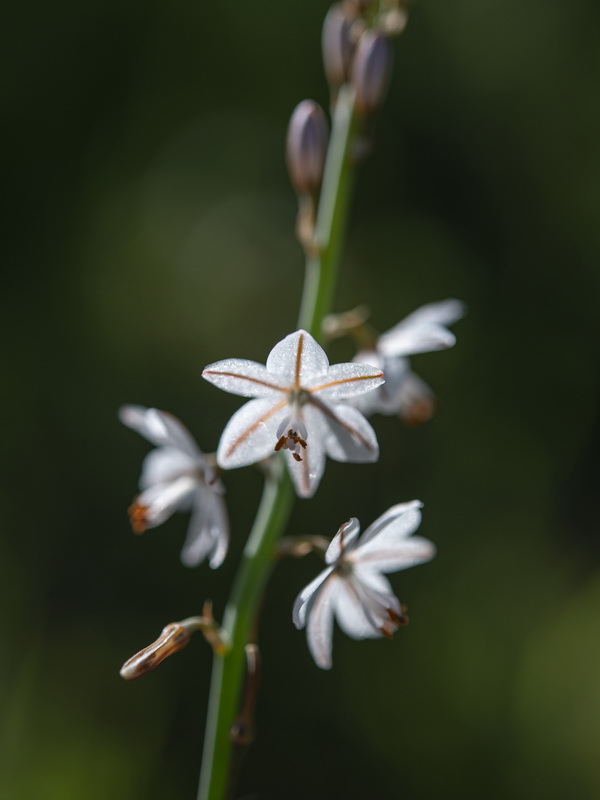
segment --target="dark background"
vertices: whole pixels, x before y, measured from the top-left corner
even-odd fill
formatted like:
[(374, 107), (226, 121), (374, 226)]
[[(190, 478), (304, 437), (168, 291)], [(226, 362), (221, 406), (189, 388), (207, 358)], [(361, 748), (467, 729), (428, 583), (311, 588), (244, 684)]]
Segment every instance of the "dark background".
[[(439, 546), (436, 561), (392, 578), (412, 622), (391, 641), (356, 642), (336, 633), (333, 671), (318, 671), (290, 618), (294, 596), (321, 568), (316, 558), (281, 564), (269, 588), (261, 635), (264, 669), (258, 712), (258, 739), (248, 755), (238, 794), (269, 800), (495, 798), (596, 799), (600, 793), (600, 545), (598, 524), (600, 200), (600, 5), (593, 0), (428, 0), (415, 6), (406, 33), (397, 41), (395, 71), (386, 108), (378, 120), (376, 149), (358, 179), (337, 309), (367, 303), (381, 331), (423, 303), (456, 295), (470, 306), (453, 351), (416, 357), (412, 365), (435, 389), (441, 403), (434, 421), (410, 430), (392, 418), (375, 418), (382, 458), (371, 467), (329, 463), (316, 499), (296, 503), (291, 532), (330, 535), (352, 514), (367, 525), (392, 504), (417, 497), (426, 503), (421, 531)], [(230, 355), (263, 361), (274, 343), (295, 328), (304, 261), (293, 236), (295, 205), (282, 158), (286, 122), (295, 104), (307, 96), (328, 104), (318, 49), (326, 2), (231, 2), (35, 1), (13, 6), (1, 28), (4, 137), (3, 378), (2, 537), (0, 543), (0, 794), (12, 800), (184, 800), (195, 797), (212, 656), (201, 638), (136, 685), (118, 679), (120, 662), (153, 639), (165, 623), (199, 612), (207, 596), (220, 616), (260, 493), (260, 476), (250, 468), (225, 475), (234, 540), (223, 568), (186, 570), (178, 561), (187, 519), (181, 514), (141, 538), (131, 535), (126, 514), (148, 445), (116, 421), (119, 404), (133, 402), (168, 409), (186, 422), (205, 450), (215, 449), (222, 426), (241, 402), (200, 380), (204, 364)], [(345, 361), (353, 353), (339, 343), (331, 355)]]

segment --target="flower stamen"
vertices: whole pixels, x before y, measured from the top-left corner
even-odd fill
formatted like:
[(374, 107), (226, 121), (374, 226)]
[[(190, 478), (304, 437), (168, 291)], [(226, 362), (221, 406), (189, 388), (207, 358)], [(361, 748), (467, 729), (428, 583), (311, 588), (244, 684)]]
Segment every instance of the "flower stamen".
[(290, 428), (287, 433), (287, 435), (282, 435), (277, 442), (274, 449), (277, 452), (282, 449), (286, 449), (292, 451), (293, 458), (297, 461), (302, 461), (300, 454), (300, 447), (306, 450), (307, 442), (303, 438), (299, 436), (297, 431)]
[(128, 509), (129, 518), (132, 529), (135, 534), (143, 534), (147, 529), (147, 519), (148, 507), (141, 504), (136, 501)]

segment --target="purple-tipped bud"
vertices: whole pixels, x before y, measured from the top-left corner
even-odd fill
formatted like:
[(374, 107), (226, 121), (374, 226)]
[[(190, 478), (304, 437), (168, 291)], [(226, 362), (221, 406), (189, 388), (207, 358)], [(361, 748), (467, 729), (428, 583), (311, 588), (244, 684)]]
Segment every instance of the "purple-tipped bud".
[(325, 74), (328, 82), (333, 88), (338, 88), (347, 81), (351, 59), (354, 47), (352, 39), (352, 21), (348, 16), (341, 4), (334, 4), (329, 10), (325, 18), (322, 31), (322, 50)]
[(392, 63), (392, 52), (390, 44), (385, 37), (371, 31), (366, 31), (361, 37), (358, 44), (352, 65), (351, 76), (351, 82), (356, 94), (356, 112), (364, 116), (372, 115), (382, 104), (386, 94), (391, 73)]
[(327, 122), (324, 111), (318, 104), (311, 100), (304, 100), (297, 106), (292, 115), (288, 128), (286, 146), (286, 159), (291, 181), (296, 192), (300, 195), (312, 195), (317, 192), (322, 181), (328, 138)]

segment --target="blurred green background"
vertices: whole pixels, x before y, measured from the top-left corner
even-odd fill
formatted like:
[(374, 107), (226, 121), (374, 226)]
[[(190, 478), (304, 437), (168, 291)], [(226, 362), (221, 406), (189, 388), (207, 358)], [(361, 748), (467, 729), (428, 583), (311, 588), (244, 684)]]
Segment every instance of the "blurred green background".
[[(594, 0), (428, 0), (415, 5), (407, 31), (396, 43), (395, 71), (386, 108), (378, 120), (375, 150), (359, 176), (337, 309), (367, 303), (381, 331), (423, 303), (456, 295), (470, 306), (453, 350), (412, 360), (441, 400), (436, 418), (419, 429), (405, 429), (396, 419), (375, 418), (383, 457), (370, 467), (329, 464), (316, 499), (296, 503), (291, 532), (330, 535), (352, 514), (367, 525), (391, 504), (418, 497), (426, 504), (421, 532), (439, 546), (434, 563), (392, 577), (412, 622), (391, 641), (354, 642), (336, 633), (333, 671), (318, 671), (291, 620), (292, 599), (320, 567), (315, 557), (282, 563), (270, 585), (261, 635), (264, 669), (257, 717), (258, 737), (245, 762), (238, 796), (274, 800), (493, 798), (589, 799), (600, 797), (600, 532), (598, 523), (600, 203), (600, 5)], [(208, 596), (220, 616), (260, 493), (261, 477), (251, 468), (226, 474), (233, 543), (223, 568), (186, 570), (178, 561), (187, 519), (181, 514), (141, 538), (131, 535), (126, 515), (148, 444), (119, 424), (115, 412), (123, 401), (158, 406), (179, 416), (209, 451), (239, 401), (200, 380), (202, 366), (232, 355), (263, 361), (273, 344), (294, 329), (304, 261), (292, 234), (296, 207), (282, 158), (286, 123), (295, 104), (307, 96), (328, 104), (318, 45), (326, 1), (231, 0), (227, 3), (37, 0), (12, 6), (1, 29), (4, 129), (3, 411), (0, 693), (0, 795), (10, 800), (185, 800), (195, 797), (211, 663), (209, 649), (200, 638), (146, 679), (128, 686), (117, 677), (120, 664), (170, 622), (198, 612)], [(331, 354), (344, 361), (352, 352), (339, 343)]]

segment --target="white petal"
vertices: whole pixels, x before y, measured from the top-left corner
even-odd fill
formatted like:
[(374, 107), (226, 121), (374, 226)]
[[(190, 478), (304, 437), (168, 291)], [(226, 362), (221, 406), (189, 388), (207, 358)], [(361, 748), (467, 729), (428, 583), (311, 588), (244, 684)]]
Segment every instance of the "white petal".
[(422, 537), (413, 537), (393, 543), (388, 541), (387, 530), (378, 539), (370, 541), (365, 548), (357, 548), (353, 555), (359, 565), (384, 573), (399, 571), (429, 561), (435, 556), (436, 550), (434, 545), (428, 540)]
[(272, 454), (277, 443), (276, 431), (282, 417), (290, 412), (286, 401), (277, 402), (277, 398), (270, 397), (250, 400), (233, 415), (222, 433), (217, 452), (217, 461), (220, 467), (227, 469), (245, 466), (262, 460)]
[(322, 412), (323, 418), (327, 426), (327, 433), (325, 441), (327, 455), (334, 460), (345, 462), (375, 462), (379, 456), (379, 448), (374, 430), (359, 410), (347, 404), (337, 403), (332, 406), (320, 400), (317, 407)]
[(325, 376), (316, 376), (302, 386), (312, 393), (331, 401), (360, 395), (373, 390), (385, 382), (384, 376), (381, 370), (375, 369), (367, 363), (342, 363), (331, 366)]
[(169, 447), (160, 447), (151, 451), (144, 459), (140, 481), (140, 488), (144, 490), (156, 484), (169, 483), (184, 475), (198, 475), (199, 465), (197, 460), (177, 448)]
[(209, 490), (205, 489), (197, 493), (194, 509), (181, 555), (181, 559), (184, 565), (192, 567), (202, 562), (206, 556), (210, 556), (210, 566), (215, 569), (222, 563), (227, 551), (229, 536), (228, 522), (224, 503), (222, 498)]
[(380, 537), (383, 531), (390, 530), (395, 542), (410, 535), (417, 529), (421, 521), (421, 514), (420, 510), (423, 506), (422, 502), (418, 500), (411, 501), (394, 505), (381, 515), (365, 530), (358, 547), (361, 548), (376, 537)]
[(317, 666), (323, 669), (330, 669), (332, 665), (331, 653), (332, 649), (333, 623), (333, 612), (332, 597), (336, 590), (339, 579), (334, 575), (324, 583), (309, 611), (306, 625), (308, 646)]
[(269, 372), (277, 376), (289, 385), (303, 385), (314, 376), (324, 375), (329, 367), (329, 362), (324, 351), (311, 335), (302, 329), (287, 336), (272, 349), (267, 360), (267, 368)]
[[(409, 367), (409, 359), (404, 357), (392, 357), (386, 358), (380, 357), (379, 360), (385, 376), (385, 383), (373, 391), (352, 399), (352, 405), (360, 410), (363, 414), (368, 415), (375, 413), (390, 415), (399, 413), (401, 408), (401, 401), (400, 396), (406, 379), (411, 373)], [(360, 360), (362, 354), (358, 353), (356, 360)]]
[(188, 502), (190, 497), (197, 488), (198, 482), (189, 476), (183, 476), (172, 482), (153, 486), (144, 491), (136, 498), (135, 505), (145, 509), (145, 527), (150, 528), (158, 526), (172, 515), (175, 511), (180, 509), (184, 503)]
[(357, 518), (352, 518), (342, 525), (330, 543), (325, 554), (325, 560), (327, 564), (332, 564), (338, 560), (342, 554), (352, 548), (355, 541), (360, 531), (360, 524)]
[(303, 421), (306, 431), (307, 448), (301, 448), (299, 454), (302, 460), (298, 462), (291, 451), (285, 451), (289, 470), (298, 496), (308, 498), (315, 494), (323, 474), (325, 467), (326, 454), (325, 449), (325, 428), (322, 422), (321, 416), (317, 410), (309, 406), (305, 406), (302, 410)]
[(271, 374), (265, 366), (253, 361), (241, 359), (226, 359), (209, 365), (203, 370), (202, 377), (219, 388), (230, 393), (246, 397), (264, 397), (278, 395), (284, 390), (285, 384), (278, 376)]
[(334, 570), (331, 566), (318, 573), (320, 574), (300, 592), (294, 603), (292, 615), (293, 621), (296, 628), (299, 629), (305, 627), (307, 614), (312, 606), (316, 597), (316, 592)]
[(368, 607), (363, 600), (366, 590), (358, 591), (360, 585), (351, 575), (347, 578), (340, 579), (331, 599), (335, 616), (340, 627), (348, 636), (355, 639), (376, 638), (382, 635), (379, 629), (384, 621), (378, 614), (375, 618), (372, 613), (368, 614)]
[(378, 341), (378, 348), (384, 356), (403, 356), (445, 349), (454, 345), (456, 340), (455, 335), (441, 325), (431, 324), (407, 327), (404, 322), (399, 325), (382, 335)]
[(445, 326), (450, 325), (462, 318), (466, 312), (466, 306), (463, 302), (456, 299), (451, 298), (443, 301), (426, 304), (413, 312), (405, 318), (401, 324), (411, 325), (423, 325), (436, 324)]
[(465, 305), (454, 298), (440, 302), (426, 305), (418, 309), (380, 337), (376, 348), (385, 356), (393, 356), (408, 355), (442, 349), (452, 346), (455, 342), (455, 336), (443, 326), (451, 324), (461, 318), (465, 312)]
[(120, 421), (143, 436), (155, 446), (171, 446), (181, 450), (194, 458), (201, 458), (202, 454), (190, 433), (177, 418), (167, 412), (156, 409), (133, 405), (125, 405), (120, 408), (118, 413)]

